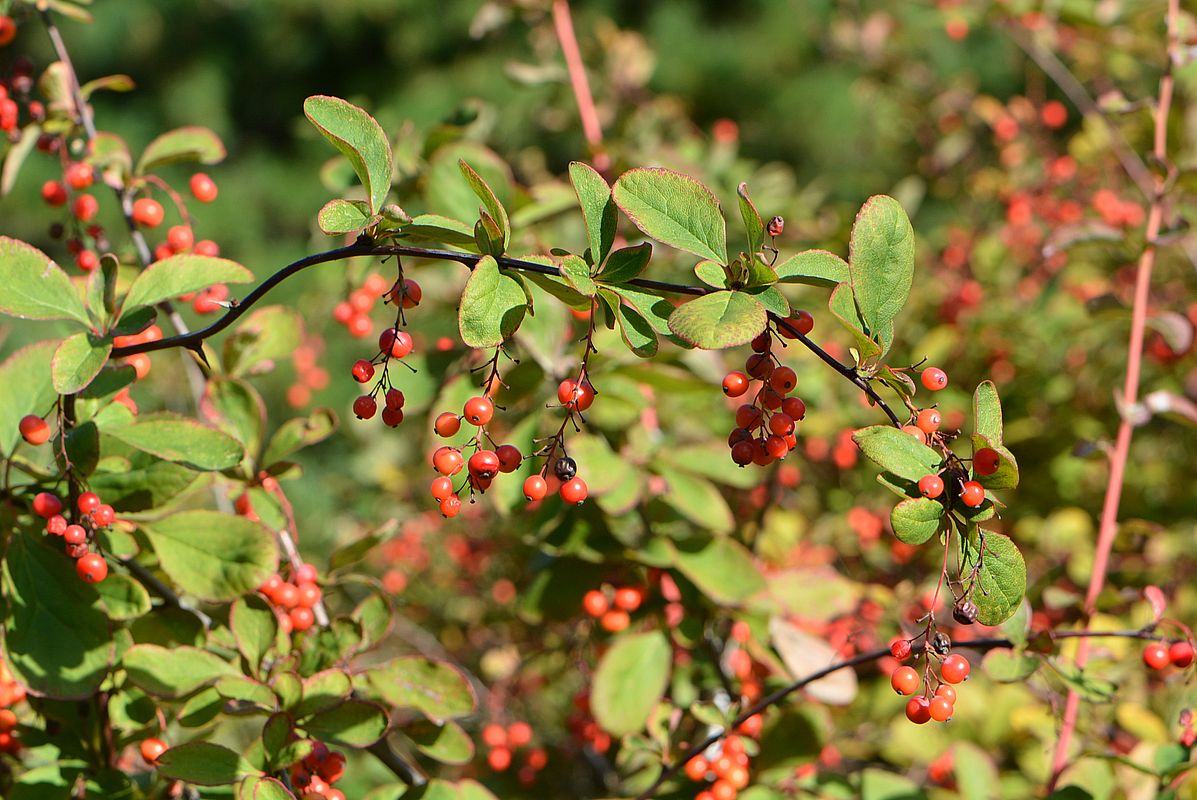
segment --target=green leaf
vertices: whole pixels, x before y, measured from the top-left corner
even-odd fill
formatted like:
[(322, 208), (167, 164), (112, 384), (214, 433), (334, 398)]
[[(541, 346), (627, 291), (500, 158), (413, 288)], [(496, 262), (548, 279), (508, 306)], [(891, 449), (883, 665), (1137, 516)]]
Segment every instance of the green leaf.
[(0, 453), (9, 454), (20, 440), (19, 419), (28, 414), (43, 414), (57, 395), (52, 385), (50, 371), (45, 369), (58, 345), (58, 341), (48, 340), (29, 345), (15, 352), (0, 364)]
[(255, 776), (248, 776), (238, 786), (237, 800), (295, 800), (295, 795), (288, 791), (283, 783), (275, 778)]
[(88, 332), (79, 332), (65, 339), (56, 350), (51, 362), (52, 383), (55, 391), (60, 394), (76, 394), (88, 386), (107, 362), (112, 346), (111, 340)]
[(411, 224), (405, 226), (401, 229), (404, 237), (422, 239), (450, 245), (464, 246), (474, 249), (474, 232), (471, 226), (458, 220), (434, 214), (422, 214), (414, 217)]
[(974, 432), (986, 438), (997, 445), (1001, 445), (1003, 441), (1003, 423), (1000, 399), (994, 383), (990, 379), (979, 383), (975, 391), (973, 400), (974, 418)]
[(627, 282), (636, 278), (643, 273), (651, 258), (652, 248), (651, 244), (643, 241), (640, 245), (618, 249), (611, 253), (605, 265), (595, 279), (601, 282), (614, 284)]
[(766, 583), (751, 554), (742, 544), (726, 537), (715, 537), (705, 541), (695, 540), (677, 543), (676, 568), (709, 598), (719, 605), (738, 605), (765, 589)]
[(94, 585), (106, 608), (110, 619), (125, 621), (135, 619), (150, 612), (152, 606), (149, 594), (141, 583), (122, 573), (110, 573), (105, 580)]
[(28, 156), (33, 151), (42, 131), (41, 126), (31, 122), (22, 129), (20, 139), (9, 148), (4, 158), (3, 165), (0, 169), (0, 197), (8, 196), (15, 182), (21, 167)]
[(258, 451), (266, 416), (265, 403), (252, 385), (240, 379), (216, 376), (212, 376), (207, 382), (201, 404), (201, 410), (206, 418), (226, 433), (232, 436), (253, 454)]
[(865, 202), (854, 223), (850, 241), (849, 271), (856, 305), (869, 333), (877, 333), (895, 318), (905, 304), (912, 282), (914, 270), (914, 233), (905, 211), (896, 199), (878, 194)]
[(441, 725), (424, 720), (416, 720), (415, 722), (404, 726), (402, 731), (415, 745), (421, 753), (441, 763), (456, 765), (468, 764), (474, 757), (474, 747), (472, 739), (456, 722), (448, 721)]
[(667, 481), (667, 488), (661, 499), (684, 517), (703, 529), (725, 532), (734, 528), (734, 517), (722, 494), (709, 480), (663, 464), (655, 464), (654, 469)]
[(704, 260), (696, 264), (693, 271), (696, 277), (704, 283), (718, 289), (728, 288), (730, 284), (727, 271), (723, 264), (710, 260)]
[(261, 775), (261, 771), (256, 768), (238, 753), (226, 747), (206, 741), (194, 741), (171, 747), (158, 758), (157, 773), (163, 777), (205, 786), (212, 786), (232, 784), (250, 775)]
[(123, 302), (123, 309), (131, 309), (141, 306), (151, 306), (176, 297), (201, 290), (218, 283), (245, 283), (253, 280), (253, 274), (242, 265), (227, 259), (189, 254), (171, 255), (155, 262), (138, 275), (129, 290)]
[(742, 292), (718, 291), (685, 303), (674, 311), (669, 317), (669, 329), (680, 338), (702, 349), (722, 349), (749, 342), (766, 327), (767, 315), (764, 306), (755, 298)]
[(256, 590), (278, 567), (278, 550), (274, 537), (261, 525), (245, 518), (203, 510), (179, 512), (142, 527), (159, 558), (162, 568), (182, 591), (204, 600), (215, 602), (229, 601)]
[(55, 262), (39, 250), (24, 242), (0, 235), (0, 273), (5, 277), (0, 288), (0, 313), (24, 319), (45, 320), (66, 319), (89, 325), (90, 320), (82, 301), (70, 279)]
[(569, 255), (564, 258), (560, 269), (562, 278), (579, 293), (586, 297), (593, 297), (598, 288), (589, 273), (589, 267), (582, 258), (576, 255)]
[(1005, 447), (979, 434), (973, 434), (972, 441), (974, 454), (981, 449), (988, 448), (992, 449), (999, 454), (1000, 458), (997, 471), (989, 475), (980, 475), (973, 470), (972, 477), (986, 489), (1008, 489), (1015, 488), (1019, 481), (1019, 473), (1017, 464), (1012, 453)]
[(581, 208), (587, 233), (592, 262), (596, 265), (602, 265), (614, 243), (617, 219), (617, 209), (612, 198), (611, 189), (603, 177), (589, 165), (577, 161), (569, 163), (569, 176)]
[(459, 160), (458, 164), (462, 174), (470, 188), (481, 201), (487, 214), (497, 226), (499, 253), (504, 252), (511, 236), (511, 227), (509, 218), (506, 210), (486, 181), (464, 160)]
[(942, 462), (941, 456), (934, 450), (918, 442), (911, 436), (894, 427), (883, 425), (877, 425), (857, 430), (853, 435), (853, 439), (867, 457), (887, 471), (901, 478), (915, 482), (929, 474), (936, 474)]
[(254, 372), (259, 366), (267, 366), (280, 359), (290, 357), (297, 343), (304, 338), (304, 324), (302, 315), (294, 309), (279, 304), (256, 309), (239, 322), (236, 332), (226, 338), (223, 347), (225, 367), (230, 374), (241, 376)]
[(763, 286), (745, 289), (745, 292), (760, 302), (767, 312), (784, 319), (789, 316), (791, 309), (788, 301), (782, 292), (775, 286)]
[(362, 201), (351, 201), (337, 198), (330, 201), (321, 208), (317, 216), (317, 223), (321, 231), (327, 235), (340, 235), (359, 231), (374, 223), (375, 218), (366, 202)]
[(142, 175), (152, 172), (168, 164), (183, 161), (198, 162), (202, 164), (217, 164), (226, 157), (225, 147), (218, 136), (208, 128), (196, 126), (189, 126), (175, 129), (162, 134), (157, 137), (147, 145), (137, 165), (137, 174)]
[(244, 456), (243, 448), (235, 439), (221, 432), (203, 425), (193, 419), (168, 412), (141, 416), (130, 425), (106, 430), (107, 434), (131, 446), (165, 460), (183, 464), (200, 471), (218, 471), (237, 466)]
[(1022, 683), (1037, 670), (1041, 662), (1039, 657), (1027, 653), (1003, 649), (990, 650), (984, 657), (982, 664), (986, 674), (990, 679), (1000, 683)]
[(275, 644), (278, 630), (278, 619), (267, 602), (256, 594), (239, 598), (232, 604), (229, 614), (229, 625), (238, 649), (250, 665), (256, 675), (264, 656)]
[(388, 726), (388, 715), (386, 710), (376, 704), (361, 700), (349, 700), (309, 718), (302, 723), (307, 733), (320, 741), (355, 748), (367, 747), (380, 739), (385, 733)]
[(1017, 547), (1009, 537), (989, 531), (985, 531), (974, 526), (970, 532), (963, 560), (964, 565), (962, 572), (966, 575), (980, 564), (977, 574), (977, 583), (972, 598), (979, 610), (977, 621), (984, 625), (993, 626), (998, 625), (1014, 614), (1026, 593), (1027, 578), (1025, 562)]
[(813, 249), (793, 255), (781, 263), (774, 266), (779, 282), (803, 284), (827, 288), (849, 281), (849, 273), (848, 264), (841, 258), (825, 250)]
[(336, 430), (338, 423), (337, 417), (332, 410), (325, 408), (318, 408), (313, 410), (309, 416), (291, 419), (282, 424), (271, 438), (263, 454), (262, 463), (267, 466), (287, 458), (302, 449), (325, 440)]
[(113, 74), (94, 79), (83, 83), (80, 88), (80, 94), (85, 99), (89, 98), (94, 92), (102, 90), (117, 92), (130, 92), (137, 86), (131, 76), (124, 74)]
[(672, 659), (672, 648), (667, 638), (659, 631), (621, 636), (601, 658), (595, 673), (591, 690), (591, 708), (598, 724), (613, 736), (618, 737), (641, 730), (651, 713), (663, 696), (668, 683)]
[(619, 298), (612, 293), (612, 299), (617, 309), (617, 320), (622, 340), (635, 355), (641, 358), (650, 358), (656, 355), (658, 348), (658, 337), (650, 321), (633, 306), (619, 302)]
[(364, 674), (375, 694), (391, 708), (415, 708), (432, 719), (441, 720), (463, 717), (473, 713), (476, 706), (476, 698), (472, 687), (460, 671), (446, 663), (433, 661), (417, 656), (407, 656), (394, 659), (381, 665), (366, 670)]
[(828, 302), (829, 309), (839, 322), (853, 334), (855, 341), (855, 346), (859, 353), (862, 361), (882, 355), (882, 347), (871, 339), (865, 329), (865, 325), (856, 308), (851, 286), (846, 283), (841, 283), (833, 291)]
[(627, 217), (645, 234), (665, 244), (724, 264), (728, 262), (726, 248), (726, 231), (718, 200), (702, 183), (688, 176), (662, 168), (636, 168), (625, 173), (617, 180), (613, 190), (614, 200)]
[(623, 285), (615, 285), (610, 288), (633, 306), (647, 319), (658, 334), (680, 342), (689, 348), (690, 344), (672, 334), (668, 322), (670, 317), (675, 310), (675, 306), (663, 297)]
[(224, 676), (238, 675), (239, 671), (225, 659), (205, 650), (188, 646), (164, 647), (153, 644), (137, 644), (127, 650), (122, 658), (122, 665), (132, 682), (150, 694), (170, 698), (184, 697)]
[(354, 688), (349, 674), (339, 669), (329, 669), (317, 673), (303, 680), (302, 700), (293, 708), (293, 715), (299, 719), (331, 708), (348, 698)]
[(765, 225), (758, 211), (749, 196), (747, 184), (741, 181), (737, 189), (740, 213), (745, 226), (749, 254), (754, 254), (762, 250), (765, 232)]
[(188, 490), (203, 476), (186, 467), (157, 459), (147, 454), (134, 452), (127, 471), (115, 472), (97, 472), (90, 478), (89, 485), (119, 512), (133, 513), (161, 506)]
[(462, 340), (467, 346), (477, 348), (493, 347), (500, 344), (514, 334), (523, 318), (527, 307), (526, 297), (518, 282), (500, 271), (497, 263), (492, 256), (484, 256), (474, 268), (462, 294), (459, 312), (459, 330)]
[(902, 542), (912, 545), (921, 544), (929, 540), (939, 532), (945, 509), (941, 503), (925, 497), (906, 499), (898, 503), (891, 512), (891, 523), (896, 537)]
[(369, 197), (369, 208), (372, 214), (378, 212), (389, 192), (392, 170), (392, 155), (389, 140), (378, 122), (362, 109), (339, 98), (319, 95), (307, 98), (304, 103), (304, 114), (338, 150), (348, 159)]
[(880, 769), (871, 767), (862, 770), (860, 780), (860, 800), (925, 800), (925, 795), (919, 790), (917, 785), (907, 777)]
[(0, 598), (3, 604), (3, 660), (18, 681), (35, 693), (57, 698), (83, 698), (92, 694), (106, 677), (114, 656), (111, 627), (94, 586), (79, 580), (71, 560), (41, 540), (42, 536), (13, 529), (9, 534), (9, 542), (0, 570)]
[(954, 771), (959, 790), (959, 797), (963, 800), (997, 800), (1001, 795), (1001, 785), (999, 773), (992, 756), (972, 742), (958, 741), (952, 747)]

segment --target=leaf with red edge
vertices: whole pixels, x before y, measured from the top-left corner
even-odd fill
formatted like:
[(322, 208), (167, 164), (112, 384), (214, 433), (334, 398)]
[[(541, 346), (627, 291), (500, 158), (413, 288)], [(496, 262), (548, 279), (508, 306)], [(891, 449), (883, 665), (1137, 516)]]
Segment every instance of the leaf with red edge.
[(1158, 623), (1161, 619), (1167, 608), (1167, 599), (1162, 590), (1158, 587), (1154, 585), (1148, 585), (1143, 590), (1143, 596), (1148, 601), (1151, 606), (1153, 614), (1153, 622)]

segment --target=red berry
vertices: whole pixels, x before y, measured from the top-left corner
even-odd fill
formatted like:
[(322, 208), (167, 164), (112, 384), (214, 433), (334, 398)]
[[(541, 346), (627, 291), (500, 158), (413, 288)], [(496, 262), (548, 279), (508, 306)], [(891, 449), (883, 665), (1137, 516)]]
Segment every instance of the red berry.
[(468, 400), (463, 406), (463, 414), (466, 421), (476, 426), (483, 426), (489, 423), (493, 417), (494, 411), (493, 401), (484, 396), (477, 396)]
[(318, 585), (312, 582), (303, 582), (297, 584), (298, 598), (298, 606), (305, 608), (312, 608), (320, 602), (322, 596), (322, 592)]
[(901, 428), (901, 430), (922, 444), (926, 444), (926, 434), (918, 427), (914, 425), (906, 425)]
[(547, 495), (548, 489), (547, 481), (541, 475), (533, 475), (526, 479), (523, 486), (523, 492), (525, 497), (529, 502), (533, 502), (541, 500)]
[(1179, 668), (1185, 668), (1194, 662), (1194, 647), (1187, 641), (1176, 641), (1169, 648), (1168, 654), (1170, 662), (1175, 666)]
[(749, 378), (742, 372), (735, 371), (727, 374), (723, 380), (722, 387), (724, 394), (729, 397), (739, 397), (747, 392), (749, 385)]
[(945, 658), (940, 667), (942, 680), (950, 684), (957, 684), (965, 680), (968, 676), (971, 669), (970, 663), (964, 656), (957, 654), (953, 654)]
[(41, 195), (44, 202), (53, 207), (58, 207), (63, 205), (67, 202), (68, 196), (66, 188), (63, 184), (57, 181), (50, 180), (44, 183), (41, 190)]
[(709, 768), (709, 763), (703, 756), (697, 756), (685, 764), (685, 772), (687, 776), (691, 781), (698, 782), (704, 780)]
[[(345, 756), (338, 752), (332, 752), (317, 766), (317, 773), (322, 779), (330, 784), (337, 782), (343, 777), (345, 769)], [(325, 800), (330, 800), (329, 795), (329, 790), (324, 791)]]
[[(809, 312), (802, 310), (794, 310), (786, 322), (800, 333), (804, 335), (808, 334), (813, 330), (814, 322), (813, 318)], [(792, 339), (797, 338), (784, 326), (779, 326), (779, 332), (786, 338)]]
[(282, 582), (274, 592), (272, 596), (273, 601), (279, 606), (286, 609), (292, 609), (299, 605), (299, 591), (297, 586), (289, 582)]
[(799, 398), (795, 397), (788, 397), (783, 402), (781, 406), (781, 411), (796, 421), (800, 421), (805, 417), (806, 409), (805, 403)]
[(763, 420), (763, 413), (760, 408), (749, 404), (744, 404), (739, 407), (736, 412), (736, 426), (750, 431), (759, 426)]
[(454, 494), (440, 501), (439, 508), (442, 514), (446, 518), (452, 518), (457, 516), (460, 512), (462, 504), (459, 496)]
[(288, 614), (293, 631), (305, 631), (312, 627), (315, 622), (315, 615), (311, 608), (302, 606), (298, 606), (291, 609)]
[(1163, 670), (1170, 662), (1170, 649), (1164, 642), (1154, 642), (1147, 645), (1144, 650), (1142, 656), (1144, 663), (1153, 670)]
[(179, 253), (191, 250), (195, 243), (194, 234), (189, 227), (182, 225), (175, 225), (170, 228), (167, 233), (167, 244), (175, 253)]
[(957, 693), (954, 687), (949, 684), (943, 683), (938, 686), (935, 692), (935, 696), (946, 698), (953, 706), (956, 701)]
[(595, 392), (589, 381), (583, 381), (580, 385), (575, 379), (566, 379), (560, 383), (557, 391), (559, 402), (568, 409), (583, 412), (589, 409), (595, 399)]
[(89, 553), (79, 558), (76, 564), (76, 572), (83, 581), (90, 583), (101, 583), (108, 575), (108, 566), (103, 557), (95, 553)]
[(929, 434), (936, 432), (942, 423), (942, 415), (937, 409), (930, 408), (919, 411), (915, 423), (924, 433)]
[(165, 742), (158, 738), (149, 738), (144, 740), (140, 743), (139, 748), (142, 757), (147, 763), (152, 765), (156, 763), (158, 759), (168, 748)]
[(622, 587), (616, 590), (614, 600), (615, 606), (625, 611), (632, 612), (638, 609), (642, 602), (642, 596), (640, 590), (630, 587)]
[(748, 374), (753, 378), (761, 380), (766, 380), (771, 376), (776, 366), (774, 361), (769, 353), (760, 353), (749, 356), (745, 363), (745, 368)]
[(505, 747), (496, 747), (489, 752), (487, 758), (488, 765), (496, 772), (502, 772), (509, 768), (512, 760), (512, 755), (510, 750)]
[(460, 451), (454, 448), (448, 447), (440, 447), (433, 454), (432, 461), (434, 468), (443, 475), (451, 476), (461, 471), (464, 465), (464, 458)]
[(439, 476), (432, 481), (431, 488), (431, 495), (435, 500), (440, 501), (448, 497), (454, 493), (452, 479), (447, 476)]
[(81, 525), (73, 524), (67, 526), (63, 534), (64, 540), (68, 545), (78, 545), (87, 542), (87, 534), (85, 529)]
[(963, 486), (960, 496), (963, 503), (967, 506), (975, 508), (981, 506), (985, 499), (985, 490), (980, 484), (974, 481), (968, 481)]
[(789, 453), (789, 446), (784, 437), (774, 434), (767, 437), (764, 443), (764, 448), (771, 461), (783, 458)]
[(928, 712), (931, 718), (936, 721), (943, 722), (948, 721), (952, 716), (954, 709), (953, 703), (944, 697), (940, 696), (936, 696), (929, 701)]
[(519, 468), (522, 463), (522, 455), (518, 448), (509, 444), (499, 445), (495, 452), (499, 460), (499, 468), (502, 473), (510, 473)]
[(75, 258), (76, 265), (84, 272), (90, 272), (99, 266), (99, 257), (93, 250), (82, 250)]
[(733, 462), (740, 466), (745, 466), (753, 462), (755, 451), (755, 447), (751, 440), (737, 442), (731, 448), (731, 455)]
[(107, 527), (115, 521), (115, 512), (111, 505), (103, 504), (93, 513), (93, 521), (97, 527)]
[(438, 416), (434, 422), (434, 430), (438, 435), (446, 438), (457, 434), (460, 429), (461, 418), (451, 412), (443, 412)]
[(347, 328), (350, 335), (356, 338), (364, 338), (368, 336), (373, 328), (373, 324), (370, 318), (367, 314), (354, 314), (349, 320), (347, 324)]
[(52, 535), (56, 535), (60, 536), (64, 535), (68, 525), (67, 520), (61, 515), (54, 515), (47, 520), (46, 527), (46, 533)]
[(609, 603), (607, 598), (604, 593), (598, 590), (590, 590), (584, 595), (582, 600), (583, 608), (587, 614), (593, 617), (600, 617), (608, 611), (609, 607)]
[(486, 450), (479, 450), (470, 457), (468, 464), (468, 468), (471, 474), (484, 480), (492, 478), (498, 473), (500, 466), (499, 456), (494, 451)]
[(54, 494), (47, 492), (41, 492), (34, 497), (32, 505), (34, 513), (44, 519), (48, 519), (60, 513), (63, 507), (62, 501)]
[(925, 497), (932, 499), (939, 497), (942, 493), (944, 489), (944, 481), (937, 475), (926, 475), (921, 478), (918, 483), (919, 492)]
[(772, 340), (770, 332), (767, 329), (754, 338), (751, 343), (751, 349), (757, 353), (763, 353), (771, 351)]
[(218, 257), (220, 253), (219, 245), (213, 241), (205, 239), (196, 242), (193, 247), (193, 253), (197, 255), (211, 257)]
[(938, 391), (944, 389), (948, 384), (948, 379), (946, 374), (943, 370), (936, 367), (929, 367), (924, 369), (921, 375), (921, 381), (924, 387), (931, 391)]
[(392, 387), (385, 392), (384, 401), (386, 408), (395, 410), (402, 409), (405, 403), (405, 397), (401, 391)]
[(77, 502), (77, 506), (80, 511), (85, 514), (90, 514), (100, 507), (101, 501), (98, 495), (93, 492), (85, 492), (78, 497)]
[(191, 192), (196, 199), (203, 203), (209, 203), (215, 200), (218, 194), (218, 188), (214, 181), (207, 175), (203, 173), (196, 173), (192, 175), (189, 183)]
[(401, 295), (403, 308), (408, 309), (418, 306), (422, 298), (422, 289), (416, 281), (409, 279), (405, 279), (402, 286), (392, 297), (392, 302), (397, 301), (399, 295)]
[(377, 404), (374, 398), (369, 395), (362, 395), (355, 399), (353, 406), (353, 412), (357, 418), (365, 420), (371, 419), (375, 416), (377, 409)]
[(49, 427), (45, 420), (36, 415), (30, 414), (22, 418), (19, 423), (19, 429), (22, 436), (28, 444), (36, 446), (41, 445), (48, 441), (51, 435)]
[(630, 618), (626, 611), (618, 610), (609, 610), (600, 618), (600, 625), (606, 630), (613, 633), (625, 630), (630, 624)]
[(318, 578), (318, 572), (315, 566), (307, 563), (303, 563), (295, 570), (294, 579), (297, 584), (302, 583), (315, 583)]
[(588, 488), (584, 481), (579, 477), (575, 477), (561, 485), (559, 493), (564, 502), (574, 505), (580, 505), (584, 502), (588, 495)]
[(372, 379), (375, 373), (375, 366), (369, 361), (364, 359), (360, 359), (354, 363), (351, 371), (353, 378), (359, 383), (365, 383)]
[(383, 408), (381, 415), (382, 422), (388, 427), (394, 428), (401, 424), (404, 418), (404, 414), (402, 409), (388, 406)]
[(397, 330), (393, 328), (387, 328), (380, 334), (378, 343), (381, 352), (395, 358), (403, 358), (413, 350), (413, 340), (407, 332)]
[(796, 374), (793, 369), (786, 366), (782, 366), (775, 369), (769, 379), (770, 386), (776, 391), (781, 394), (787, 394), (792, 391), (796, 386)]
[(1001, 461), (1001, 456), (997, 451), (991, 448), (986, 447), (979, 450), (974, 454), (973, 461), (973, 467), (975, 475), (986, 476), (994, 474), (999, 468)]
[(99, 208), (99, 202), (92, 194), (80, 194), (75, 200), (72, 205), (72, 212), (77, 219), (82, 222), (89, 222), (97, 215)]
[(17, 27), (12, 17), (3, 14), (0, 18), (0, 47), (8, 45), (15, 38)]
[(907, 695), (913, 695), (918, 689), (922, 682), (917, 670), (909, 666), (900, 666), (891, 675), (891, 686), (898, 694)]
[(915, 724), (924, 724), (931, 719), (929, 707), (929, 701), (924, 697), (919, 697), (911, 698), (906, 705), (905, 712), (908, 719)]
[(784, 437), (793, 432), (795, 425), (794, 420), (788, 415), (784, 413), (776, 413), (769, 419), (769, 428), (772, 433), (778, 436)]
[(161, 204), (151, 198), (140, 198), (134, 202), (132, 209), (132, 217), (134, 222), (139, 225), (150, 228), (156, 228), (161, 224), (164, 218), (164, 211)]
[(531, 742), (533, 734), (532, 728), (527, 722), (517, 721), (508, 726), (507, 733), (508, 741), (512, 747), (523, 747)]
[(900, 660), (904, 660), (910, 656), (912, 649), (910, 641), (902, 639), (896, 639), (891, 643), (890, 648), (891, 655), (895, 658)]
[(93, 183), (94, 177), (94, 171), (91, 165), (84, 162), (73, 162), (66, 167), (64, 174), (66, 182), (73, 188), (79, 190), (86, 189)]

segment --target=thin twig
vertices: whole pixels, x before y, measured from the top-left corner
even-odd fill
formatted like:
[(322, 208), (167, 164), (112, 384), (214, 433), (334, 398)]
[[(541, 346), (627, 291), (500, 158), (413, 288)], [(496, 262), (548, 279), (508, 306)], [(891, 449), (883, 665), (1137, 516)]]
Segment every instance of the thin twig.
[(373, 755), (385, 766), (402, 781), (409, 786), (416, 787), (424, 785), (427, 781), (424, 775), (395, 752), (384, 737), (365, 749)]
[(180, 597), (168, 586), (154, 575), (149, 569), (132, 559), (121, 559), (120, 563), (147, 589), (159, 597), (167, 604), (192, 614), (196, 616), (206, 629), (211, 629), (214, 621), (202, 611)]
[[(1144, 245), (1137, 267), (1127, 365), (1122, 398), (1123, 413), (1112, 453), (1095, 555), (1084, 603), (1087, 627), (1096, 608), (1096, 601), (1104, 585), (1111, 552), (1118, 528), (1119, 507), (1134, 425), (1128, 415), (1138, 398), (1151, 278), (1156, 254), (1156, 239), (1160, 230), (1163, 216), (1165, 177), (1159, 176), (1153, 179)], [(1168, 0), (1166, 63), (1160, 83), (1154, 118), (1153, 156), (1161, 164), (1167, 163), (1167, 127), (1173, 96), (1173, 62), (1179, 47), (1179, 0)], [(1078, 718), (1080, 697), (1076, 690), (1069, 690), (1060, 731), (1053, 757), (1048, 792), (1053, 789), (1069, 762), (1068, 751)], [(1087, 663), (1089, 653), (1088, 640), (1083, 638), (1077, 649), (1075, 664), (1079, 670)]]

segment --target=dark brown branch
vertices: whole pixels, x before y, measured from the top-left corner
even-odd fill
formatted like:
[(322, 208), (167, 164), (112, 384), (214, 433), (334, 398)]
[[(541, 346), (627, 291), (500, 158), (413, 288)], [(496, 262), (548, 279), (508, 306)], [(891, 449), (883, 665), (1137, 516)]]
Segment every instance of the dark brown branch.
[(214, 621), (205, 613), (181, 598), (168, 586), (154, 575), (149, 569), (132, 559), (121, 559), (120, 563), (127, 568), (131, 575), (148, 590), (163, 600), (166, 604), (180, 609), (196, 616), (205, 629), (211, 629)]
[(366, 749), (403, 782), (409, 786), (416, 787), (426, 784), (426, 778), (410, 764), (395, 752), (384, 737)]
[[(199, 351), (202, 342), (227, 328), (280, 283), (298, 272), (316, 265), (363, 256), (403, 256), (457, 262), (472, 270), (484, 256), (465, 252), (423, 248), (405, 245), (379, 245), (362, 238), (354, 244), (302, 258), (282, 268), (268, 278), (208, 327), (184, 334), (114, 349), (110, 357), (115, 358), (180, 347)], [(840, 362), (785, 320), (770, 314), (775, 324), (784, 330), (833, 369), (863, 392), (884, 411), (895, 426), (901, 426), (900, 420), (873, 388), (870, 383), (853, 368)], [(632, 279), (626, 284), (655, 292), (701, 296), (720, 290), (708, 287), (677, 284), (647, 279)], [(560, 276), (559, 268), (503, 256), (496, 259), (501, 267), (549, 276)]]

